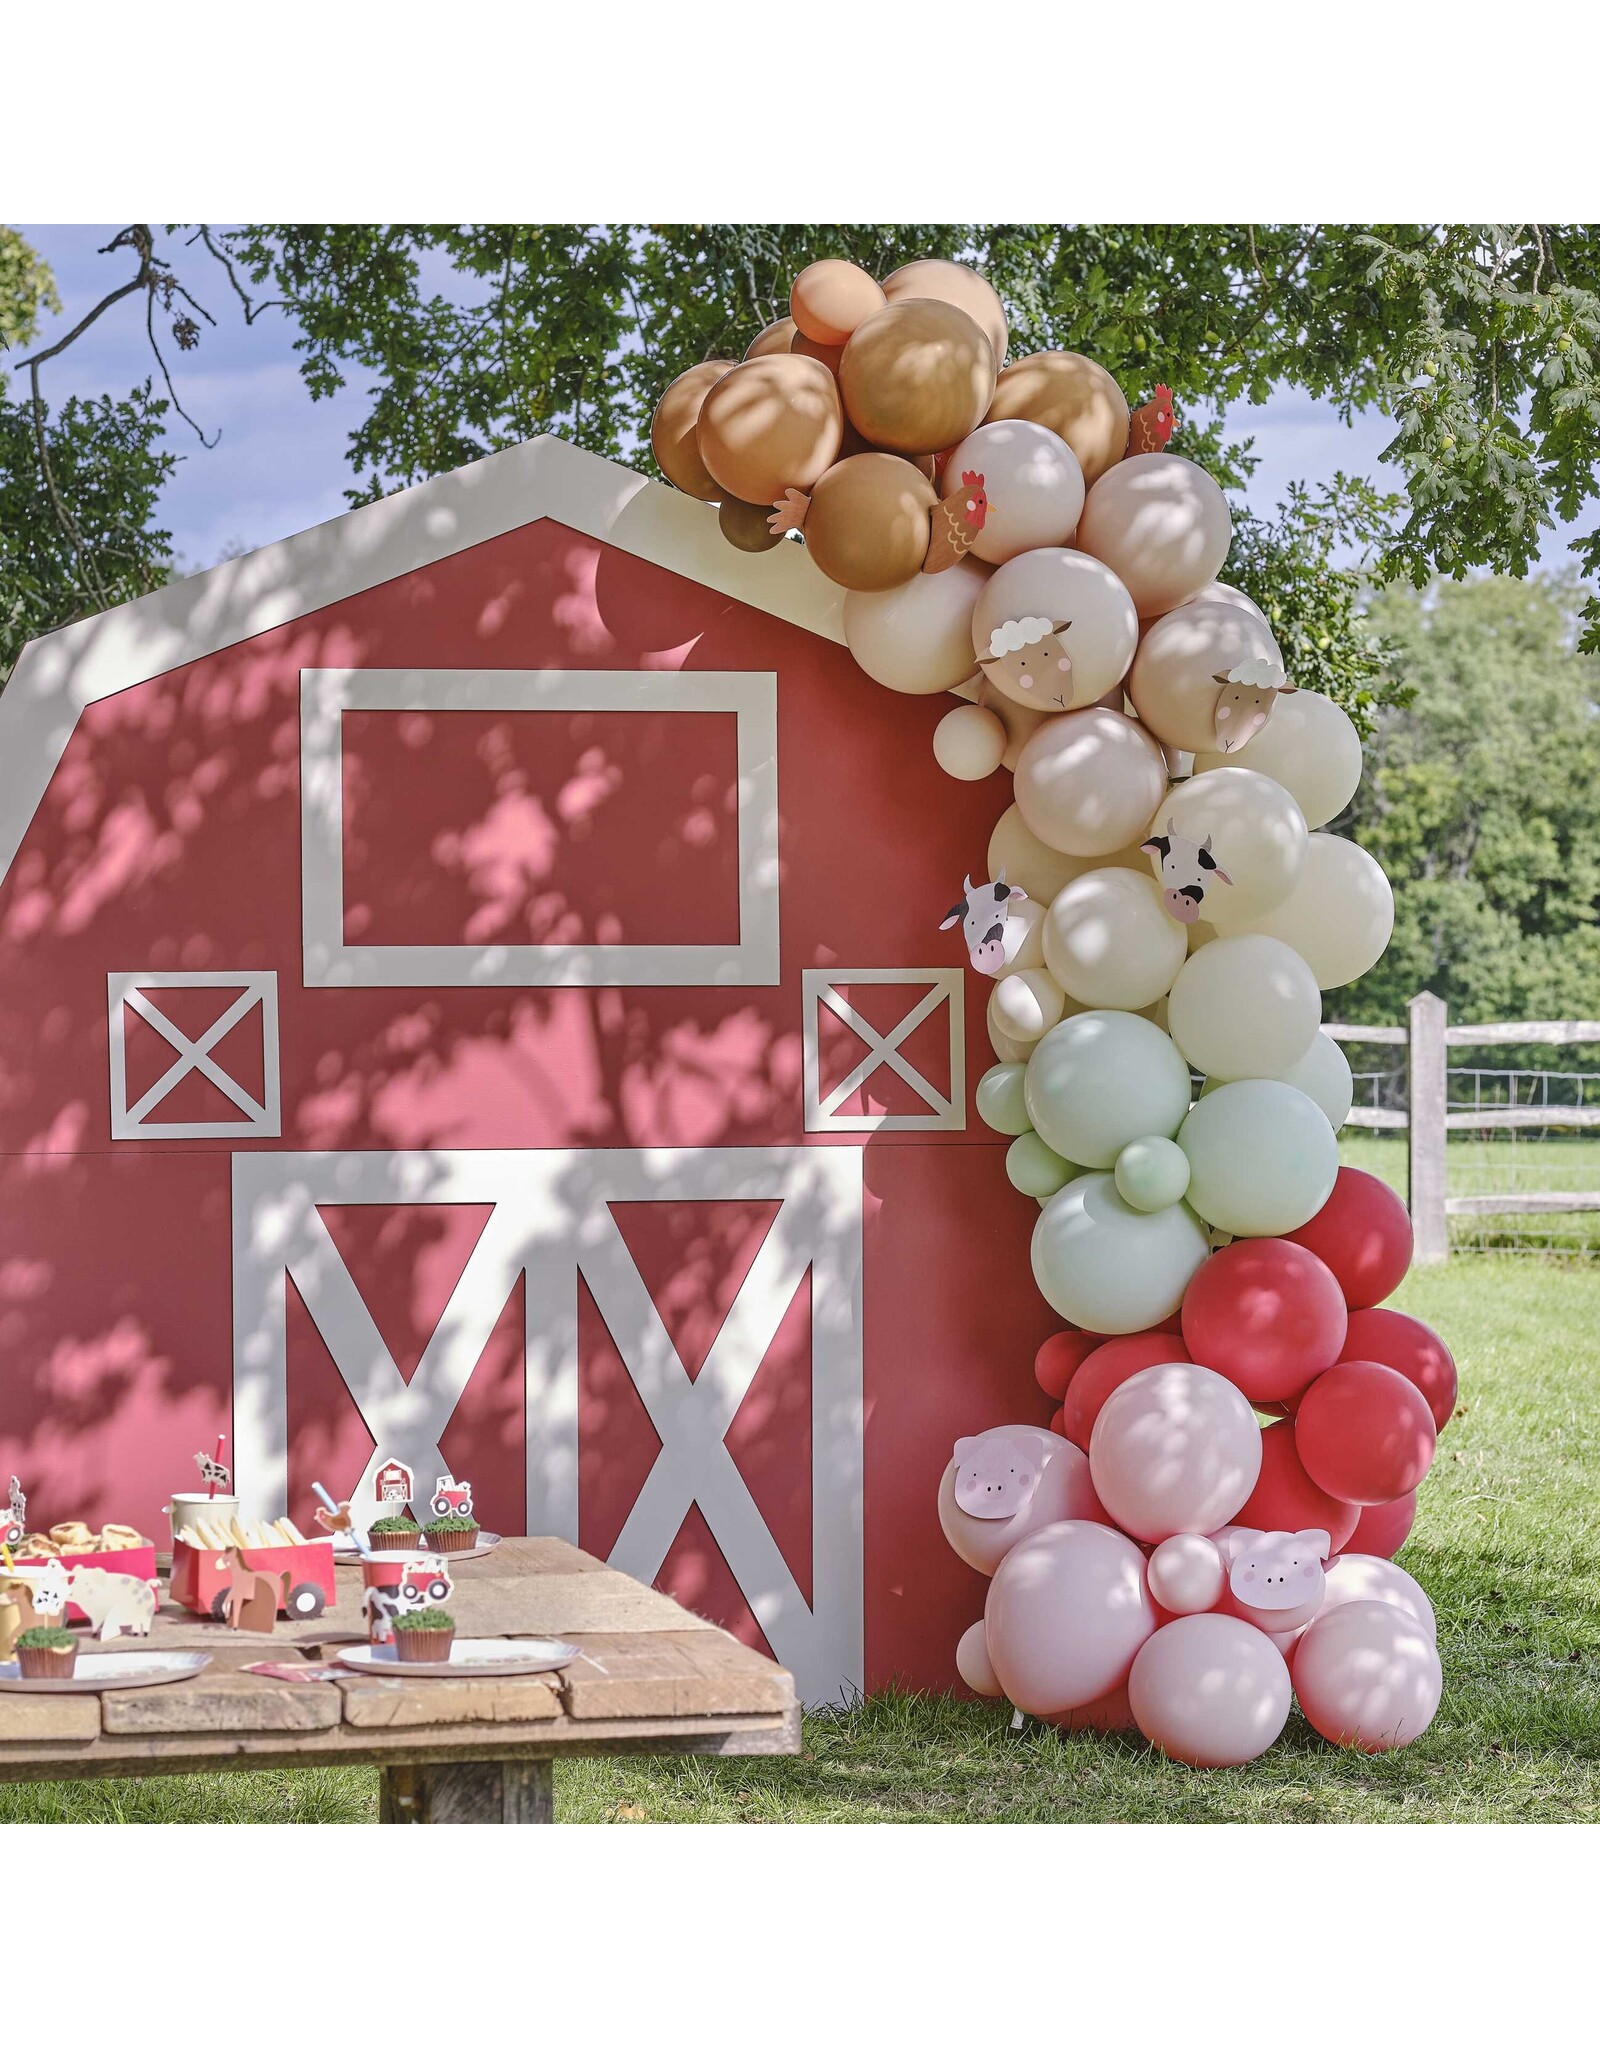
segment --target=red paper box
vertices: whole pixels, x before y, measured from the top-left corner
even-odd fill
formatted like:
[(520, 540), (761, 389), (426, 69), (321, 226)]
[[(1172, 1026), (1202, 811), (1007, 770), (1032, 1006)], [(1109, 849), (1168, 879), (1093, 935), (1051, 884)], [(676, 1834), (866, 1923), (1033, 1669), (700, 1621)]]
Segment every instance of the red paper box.
[[(270, 1575), (280, 1581), (279, 1613), (293, 1620), (314, 1619), (335, 1604), (335, 1574), (332, 1541), (312, 1541), (305, 1544), (242, 1548), (239, 1554), (247, 1568)], [(170, 1585), (173, 1599), (190, 1610), (220, 1618), (228, 1587), (227, 1575), (214, 1567), (228, 1553), (215, 1549), (203, 1549), (181, 1542), (175, 1545)]]

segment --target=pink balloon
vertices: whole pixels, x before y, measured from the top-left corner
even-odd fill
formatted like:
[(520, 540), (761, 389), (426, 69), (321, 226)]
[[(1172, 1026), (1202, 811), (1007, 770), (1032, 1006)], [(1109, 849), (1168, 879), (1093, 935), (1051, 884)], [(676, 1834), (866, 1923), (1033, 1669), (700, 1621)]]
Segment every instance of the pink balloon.
[(1064, 1521), (1028, 1537), (1005, 1557), (992, 1579), (985, 1611), (989, 1657), (1004, 1696), (1026, 1713), (1042, 1717), (1063, 1714), (1099, 1699), (1125, 1681), (1137, 1653), (1156, 1625), (1146, 1582), (1144, 1557), (1136, 1545), (1113, 1529), (1085, 1521)]
[(982, 1451), (1017, 1446), (1037, 1468), (1036, 1484), (1018, 1512), (1005, 1519), (986, 1519), (964, 1512), (955, 1498), (961, 1462), (953, 1458), (942, 1476), (938, 1496), (938, 1514), (946, 1539), (965, 1563), (990, 1576), (1009, 1551), (1024, 1538), (1053, 1523), (1068, 1520), (1104, 1522), (1107, 1518), (1094, 1493), (1085, 1453), (1048, 1428), (1020, 1425), (1002, 1425), (962, 1442)]
[(985, 1622), (980, 1618), (963, 1633), (956, 1646), (955, 1659), (958, 1676), (975, 1693), (982, 1697), (999, 1698), (1003, 1694), (988, 1653)]
[(1090, 1473), (1095, 1492), (1114, 1523), (1139, 1540), (1155, 1544), (1179, 1532), (1205, 1533), (1231, 1521), (1250, 1496), (1261, 1467), (1261, 1431), (1250, 1405), (1237, 1388), (1219, 1374), (1191, 1364), (1171, 1363), (1148, 1367), (1112, 1392), (1095, 1422), (1089, 1445)]
[(1313, 1622), (1295, 1652), (1294, 1688), (1305, 1717), (1327, 1740), (1373, 1753), (1407, 1746), (1425, 1732), (1437, 1711), (1442, 1691), (1442, 1671), (1437, 1649), (1426, 1628), (1401, 1608), (1380, 1600), (1361, 1600), (1332, 1607)]
[(1037, 1717), (1067, 1733), (1090, 1731), (1100, 1733), (1118, 1733), (1136, 1731), (1137, 1726), (1132, 1713), (1126, 1684), (1085, 1706), (1056, 1715)]
[(1423, 1588), (1410, 1574), (1387, 1558), (1346, 1551), (1330, 1566), (1325, 1580), (1324, 1611), (1329, 1613), (1336, 1607), (1360, 1601), (1377, 1601), (1390, 1604), (1409, 1615), (1433, 1642), (1437, 1640), (1437, 1624), (1431, 1604)]
[(1161, 1608), (1174, 1616), (1204, 1612), (1216, 1606), (1226, 1587), (1226, 1569), (1219, 1548), (1207, 1537), (1193, 1532), (1170, 1536), (1158, 1545), (1148, 1560), (1147, 1579), (1151, 1595)]
[(1284, 1657), (1263, 1632), (1227, 1614), (1197, 1614), (1179, 1618), (1158, 1631), (1140, 1648), (1129, 1679), (1129, 1698), (1134, 1716), (1144, 1736), (1176, 1761), (1206, 1767), (1242, 1765), (1262, 1755), (1286, 1725), (1293, 1693)]

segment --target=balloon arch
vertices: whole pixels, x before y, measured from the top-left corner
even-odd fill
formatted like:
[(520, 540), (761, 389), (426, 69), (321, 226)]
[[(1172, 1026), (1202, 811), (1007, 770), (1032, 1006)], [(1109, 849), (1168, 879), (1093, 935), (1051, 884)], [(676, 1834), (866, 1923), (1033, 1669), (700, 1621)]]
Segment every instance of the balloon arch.
[(971, 1689), (1068, 1728), (1137, 1729), (1170, 1756), (1195, 1766), (1245, 1763), (1278, 1738), (1295, 1700), (1320, 1735), (1376, 1752), (1413, 1742), (1437, 1711), (1442, 1675), (1430, 1602), (1394, 1559), (1457, 1392), (1450, 1353), (1425, 1325), (1379, 1305), (1407, 1272), (1412, 1238), (1404, 1204), (1373, 1177), (1339, 1166), (1336, 1133), (1352, 1106), (1346, 1058), (1321, 1030), (1322, 998), (1375, 964), (1393, 929), (1393, 896), (1375, 860), (1326, 828), (1353, 798), (1363, 766), (1357, 731), (1330, 699), (1294, 688), (1265, 612), (1220, 577), (1233, 537), (1225, 495), (1204, 469), (1168, 450), (1176, 414), (1164, 385), (1133, 412), (1113, 375), (1080, 355), (1052, 350), (1007, 363), (1007, 315), (986, 279), (954, 262), (914, 261), (880, 283), (853, 264), (829, 259), (794, 279), (788, 316), (757, 335), (742, 361), (698, 364), (661, 396), (651, 445), (671, 483), (718, 507), (722, 534), (747, 552), (799, 538), (845, 595), (845, 640), (866, 675), (894, 692), (959, 695), (933, 738), (938, 764), (959, 780), (1010, 772), (1015, 799), (994, 828), (983, 876), (944, 917), (994, 984), (987, 1017), (997, 1061), (977, 1085), (978, 1114), (1011, 1140), (1006, 1169), (1019, 1194), (1038, 1201), (1032, 1277), (1065, 1327), (1039, 1350), (1035, 1376), (1057, 1408), (1050, 1426), (1006, 1425), (960, 1441), (938, 1487), (939, 1520), (955, 1552), (991, 1581), (983, 1615), (955, 1645), (955, 1667)]

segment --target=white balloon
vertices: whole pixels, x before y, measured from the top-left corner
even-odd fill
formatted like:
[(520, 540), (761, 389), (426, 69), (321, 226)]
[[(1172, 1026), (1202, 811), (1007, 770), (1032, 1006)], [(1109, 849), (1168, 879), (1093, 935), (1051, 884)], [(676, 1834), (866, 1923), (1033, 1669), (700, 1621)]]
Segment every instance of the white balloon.
[(1354, 1081), (1348, 1060), (1339, 1044), (1319, 1029), (1307, 1053), (1276, 1077), (1311, 1097), (1323, 1111), (1335, 1132), (1343, 1126), (1349, 1115), (1353, 1100)]
[(1168, 1029), (1189, 1064), (1215, 1080), (1228, 1081), (1279, 1076), (1307, 1054), (1321, 1024), (1321, 997), (1314, 978), (1302, 958), (1286, 945), (1255, 934), (1223, 935), (1187, 958), (1172, 984), (1168, 1000)]
[(971, 635), (973, 608), (990, 574), (986, 565), (967, 559), (936, 575), (917, 575), (904, 584), (879, 592), (847, 591), (843, 608), (843, 628), (847, 646), (861, 668), (876, 681), (900, 693), (931, 694), (951, 689), (974, 675)]
[(1043, 968), (1013, 972), (997, 981), (990, 998), (989, 1011), (994, 1024), (1015, 1041), (1029, 1046), (1040, 1039), (1061, 1019), (1064, 1006), (1063, 992)]
[(1229, 766), (1192, 778), (1171, 792), (1151, 820), (1152, 835), (1178, 835), (1197, 846), (1209, 841), (1217, 871), (1206, 881), (1202, 917), (1221, 932), (1253, 925), (1290, 896), (1306, 862), (1307, 829), (1297, 805), (1281, 785), (1249, 769)]
[(1210, 1225), (1238, 1236), (1278, 1236), (1298, 1229), (1320, 1211), (1332, 1192), (1338, 1169), (1338, 1144), (1326, 1117), (1310, 1097), (1278, 1079), (1252, 1079), (1228, 1083), (1197, 1101), (1176, 1136), (1192, 1166), (1187, 1204)]
[(988, 505), (984, 526), (972, 543), (972, 553), (995, 565), (1034, 548), (1063, 546), (1071, 540), (1084, 504), (1085, 486), (1082, 470), (1069, 445), (1050, 429), (1030, 421), (1012, 418), (982, 425), (958, 444), (943, 467), (946, 489), (953, 488), (966, 471), (981, 474)]
[(1030, 1131), (1016, 1137), (1006, 1154), (1007, 1177), (1018, 1191), (1042, 1201), (1054, 1195), (1078, 1173), (1078, 1166), (1057, 1154), (1036, 1132)]
[(1043, 1037), (1029, 1061), (1024, 1093), (1032, 1126), (1057, 1153), (1095, 1171), (1111, 1169), (1124, 1146), (1137, 1137), (1174, 1135), (1189, 1108), (1191, 1085), (1188, 1069), (1172, 1039), (1147, 1020), (1123, 1011), (1096, 1009), (1065, 1020)]
[(982, 1121), (991, 1129), (1001, 1134), (1016, 1137), (1031, 1129), (1025, 1101), (1026, 1062), (1003, 1062), (988, 1069), (978, 1082), (975, 1094), (975, 1106)]
[(956, 780), (975, 781), (984, 779), (1000, 767), (1008, 742), (1007, 730), (997, 714), (976, 704), (962, 704), (946, 713), (934, 730), (933, 749), (937, 764)]
[(1123, 1202), (1109, 1173), (1083, 1173), (1047, 1202), (1033, 1228), (1032, 1269), (1041, 1294), (1057, 1313), (1080, 1328), (1110, 1336), (1149, 1329), (1177, 1311), (1190, 1280), (1210, 1253), (1207, 1229), (1184, 1203), (1146, 1215)]
[(1170, 453), (1132, 455), (1113, 465), (1090, 488), (1078, 529), (1078, 545), (1113, 568), (1129, 590), (1141, 617), (1156, 617), (1181, 604), (1218, 575), (1231, 545), (1232, 523), (1224, 495), (1214, 479), (1197, 465)]
[(1295, 888), (1283, 902), (1249, 922), (1248, 930), (1283, 941), (1303, 958), (1322, 990), (1344, 987), (1369, 970), (1384, 953), (1393, 931), (1394, 901), (1391, 886), (1378, 861), (1355, 843), (1324, 832), (1310, 836), (1305, 862)]
[(1051, 974), (1069, 995), (1092, 1007), (1140, 1010), (1166, 993), (1186, 958), (1185, 929), (1166, 914), (1154, 879), (1120, 868), (1107, 868), (1084, 874), (1068, 884), (1053, 900), (1043, 922), (1043, 955)]
[(1353, 723), (1341, 708), (1317, 692), (1303, 689), (1278, 697), (1263, 729), (1242, 748), (1227, 757), (1216, 751), (1197, 751), (1194, 770), (1198, 775), (1228, 764), (1246, 767), (1266, 775), (1283, 786), (1296, 801), (1312, 831), (1327, 823), (1345, 809), (1356, 793), (1362, 772), (1362, 745)]
[[(1051, 682), (1045, 710), (1080, 708), (1094, 703), (1123, 681), (1138, 643), (1138, 620), (1132, 600), (1119, 580), (1105, 565), (1074, 549), (1038, 548), (1012, 558), (995, 570), (979, 595), (972, 614), (972, 655), (989, 660), (994, 629), (1014, 620), (1043, 619), (1064, 628), (1059, 638), (1072, 664), (1070, 673)], [(993, 666), (985, 671), (992, 686), (1009, 696), (1020, 691)], [(1022, 693), (1017, 700), (1032, 705), (1034, 696)]]
[[(1104, 707), (1093, 707), (1046, 720), (1021, 749), (1015, 775), (1015, 796), (1024, 821), (1038, 838), (1062, 851), (1087, 856), (1112, 854), (1128, 848), (1141, 838), (1167, 787), (1166, 765), (1159, 746), (1136, 722)], [(1272, 897), (1259, 905), (1263, 911), (1280, 898)]]

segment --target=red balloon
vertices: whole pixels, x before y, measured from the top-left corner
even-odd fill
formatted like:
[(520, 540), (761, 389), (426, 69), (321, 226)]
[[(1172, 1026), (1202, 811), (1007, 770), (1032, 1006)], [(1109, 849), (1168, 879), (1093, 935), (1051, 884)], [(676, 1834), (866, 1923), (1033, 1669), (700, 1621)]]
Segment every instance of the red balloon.
[(1371, 1361), (1349, 1361), (1335, 1366), (1318, 1379), (1302, 1400), (1294, 1421), (1297, 1452), (1309, 1477), (1326, 1492), (1360, 1507), (1385, 1504), (1416, 1488), (1433, 1462), (1437, 1434), (1431, 1410), (1421, 1390), (1394, 1369)]
[(1329, 1533), (1331, 1555), (1347, 1547), (1360, 1515), (1356, 1506), (1330, 1496), (1314, 1483), (1303, 1466), (1295, 1445), (1295, 1425), (1287, 1420), (1269, 1424), (1262, 1432), (1262, 1468), (1254, 1490), (1234, 1520), (1238, 1526), (1265, 1531), (1295, 1531), (1320, 1527)]
[(1252, 1401), (1289, 1401), (1338, 1358), (1349, 1318), (1338, 1280), (1314, 1253), (1278, 1238), (1239, 1239), (1210, 1257), (1190, 1281), (1182, 1305), (1182, 1332), (1193, 1360), (1231, 1380)]
[(1320, 1212), (1288, 1239), (1315, 1253), (1335, 1274), (1350, 1309), (1371, 1307), (1386, 1298), (1401, 1282), (1411, 1261), (1413, 1238), (1409, 1215), (1401, 1198), (1382, 1181), (1358, 1169), (1340, 1167), (1332, 1194)]
[(1068, 1329), (1060, 1332), (1045, 1340), (1037, 1352), (1034, 1367), (1037, 1382), (1046, 1395), (1058, 1403), (1062, 1400), (1072, 1377), (1087, 1357), (1105, 1341), (1101, 1334)]
[(1394, 1310), (1378, 1307), (1357, 1310), (1349, 1316), (1346, 1340), (1339, 1354), (1340, 1361), (1374, 1361), (1392, 1368), (1417, 1386), (1428, 1402), (1437, 1430), (1442, 1431), (1454, 1412), (1459, 1387), (1453, 1357), (1440, 1338), (1421, 1321)]
[(1417, 1507), (1417, 1494), (1414, 1489), (1391, 1502), (1362, 1509), (1354, 1532), (1346, 1549), (1353, 1555), (1366, 1555), (1388, 1559), (1393, 1558), (1406, 1540), (1414, 1523)]
[(1193, 1362), (1181, 1338), (1157, 1331), (1126, 1335), (1102, 1341), (1074, 1375), (1064, 1400), (1064, 1435), (1087, 1452), (1092, 1427), (1101, 1409), (1114, 1390), (1138, 1372), (1156, 1364)]
[(1065, 1437), (1065, 1422), (1063, 1409), (1057, 1408), (1052, 1414), (1049, 1420), (1049, 1428), (1054, 1432)]

